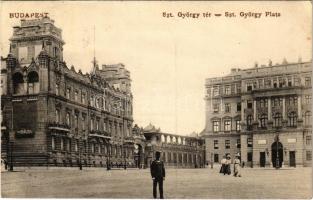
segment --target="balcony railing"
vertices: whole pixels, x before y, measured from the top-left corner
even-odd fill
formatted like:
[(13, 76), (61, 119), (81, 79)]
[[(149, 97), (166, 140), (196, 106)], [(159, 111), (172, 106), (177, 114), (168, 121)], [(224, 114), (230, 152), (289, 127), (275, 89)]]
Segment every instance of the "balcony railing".
[(130, 136), (129, 137), (125, 137), (124, 139), (124, 143), (134, 143), (134, 137)]
[(111, 139), (111, 137), (108, 132), (104, 131), (96, 130), (91, 130), (89, 136), (92, 137), (98, 137), (107, 139)]
[(69, 125), (57, 122), (53, 122), (48, 124), (48, 128), (51, 130), (57, 130), (61, 131), (70, 132), (71, 127)]

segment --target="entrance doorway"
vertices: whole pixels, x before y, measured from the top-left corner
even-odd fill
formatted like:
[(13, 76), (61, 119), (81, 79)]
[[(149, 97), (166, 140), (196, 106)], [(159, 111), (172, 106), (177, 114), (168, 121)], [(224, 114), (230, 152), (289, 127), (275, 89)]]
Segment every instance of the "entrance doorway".
[(277, 168), (281, 168), (282, 167), (283, 157), (283, 146), (281, 142), (277, 141), (275, 141), (271, 146), (272, 159), (273, 167)]
[(217, 163), (219, 162), (219, 154), (214, 154), (214, 162)]
[(136, 168), (141, 168), (143, 156), (142, 157), (143, 151), (142, 146), (138, 144), (135, 144), (134, 147), (134, 157)]
[(295, 151), (290, 151), (289, 154), (289, 163), (290, 167), (296, 167), (296, 166)]
[(260, 152), (260, 167), (265, 167), (265, 165), (266, 161), (265, 152)]

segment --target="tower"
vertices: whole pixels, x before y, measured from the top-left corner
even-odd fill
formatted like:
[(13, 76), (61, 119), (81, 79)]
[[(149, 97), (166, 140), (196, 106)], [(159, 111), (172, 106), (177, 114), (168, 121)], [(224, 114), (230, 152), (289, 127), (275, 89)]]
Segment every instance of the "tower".
[(12, 55), (18, 59), (18, 61), (22, 67), (28, 65), (39, 55), (42, 50), (45, 50), (50, 57), (63, 61), (63, 45), (65, 44), (61, 37), (62, 30), (58, 28), (54, 25), (54, 21), (47, 17), (41, 19), (27, 20), (21, 20), (21, 25), (13, 27), (13, 35), (10, 39), (11, 43), (11, 51)]

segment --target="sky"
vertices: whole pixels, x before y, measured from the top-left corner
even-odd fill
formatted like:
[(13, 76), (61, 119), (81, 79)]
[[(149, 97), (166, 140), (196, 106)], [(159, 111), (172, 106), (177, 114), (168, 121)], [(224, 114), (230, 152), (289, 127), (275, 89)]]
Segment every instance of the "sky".
[[(285, 57), (290, 62), (296, 62), (301, 55), (303, 61), (311, 60), (311, 33), (312, 15), (311, 2), (307, 1), (269, 2), (251, 2), (245, 1), (235, 2), (124, 2), (64, 2), (0, 2), (0, 56), (7, 56), (9, 49), (9, 39), (12, 34), (12, 26), (19, 24), (20, 19), (10, 18), (8, 13), (16, 13), (49, 12), (48, 16), (54, 20), (56, 26), (62, 29), (63, 39), (66, 43), (64, 47), (64, 59), (69, 66), (73, 65), (84, 72), (91, 72), (94, 49), (99, 65), (108, 64), (123, 63), (131, 73), (134, 111), (134, 123), (144, 127), (150, 123), (161, 128), (162, 132), (185, 135), (194, 132), (201, 132), (205, 126), (205, 90), (204, 83), (207, 78), (227, 75), (233, 67), (244, 68), (253, 67), (256, 61), (260, 64), (267, 64), (270, 58), (274, 63), (281, 63)], [(178, 12), (185, 13), (201, 13), (199, 18), (183, 18), (178, 16)], [(261, 18), (249, 17), (240, 17), (240, 12), (249, 13), (262, 13)], [(222, 13), (221, 17), (202, 17), (202, 13)], [(280, 13), (280, 17), (265, 17), (265, 12)], [(169, 18), (163, 17), (163, 12), (172, 13), (174, 17)], [(234, 12), (236, 17), (225, 17), (225, 12)]]

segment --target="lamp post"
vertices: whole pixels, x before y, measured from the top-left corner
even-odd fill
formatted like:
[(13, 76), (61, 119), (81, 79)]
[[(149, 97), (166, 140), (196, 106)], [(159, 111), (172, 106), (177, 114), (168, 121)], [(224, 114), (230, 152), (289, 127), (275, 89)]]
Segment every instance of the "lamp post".
[(13, 146), (14, 142), (12, 141), (10, 141), (10, 167), (9, 171), (13, 171)]
[(109, 143), (108, 146), (108, 150), (107, 163), (107, 170), (111, 170), (110, 163), (110, 159), (111, 149)]
[(81, 146), (81, 137), (79, 137), (79, 146), (78, 144), (79, 150), (79, 170), (82, 170), (82, 166), (81, 155), (82, 154), (81, 149), (82, 149)]
[(279, 169), (279, 154), (278, 150), (279, 146), (279, 136), (277, 131), (276, 142), (276, 167), (275, 165), (276, 169)]
[(126, 151), (124, 145), (123, 147), (124, 153), (123, 151), (124, 155), (124, 169), (126, 170), (127, 169), (126, 162)]
[(211, 169), (213, 169), (213, 153), (211, 153)]

